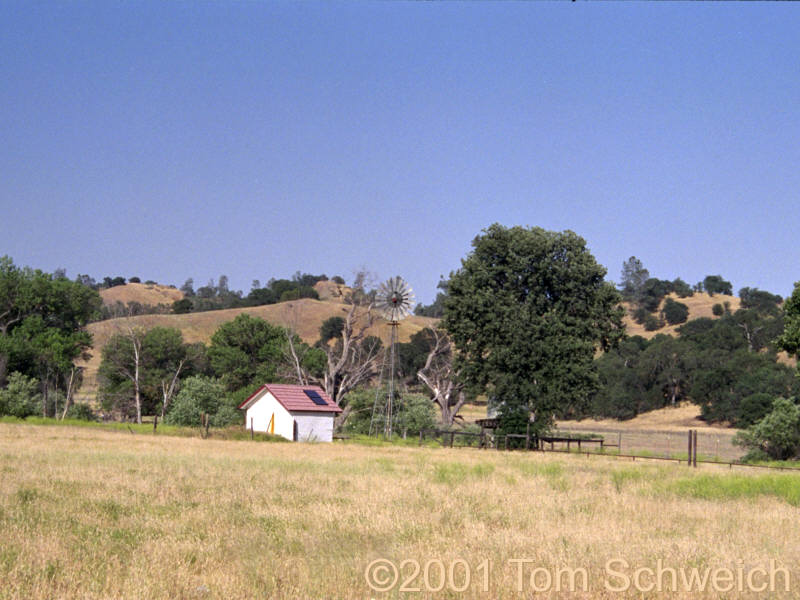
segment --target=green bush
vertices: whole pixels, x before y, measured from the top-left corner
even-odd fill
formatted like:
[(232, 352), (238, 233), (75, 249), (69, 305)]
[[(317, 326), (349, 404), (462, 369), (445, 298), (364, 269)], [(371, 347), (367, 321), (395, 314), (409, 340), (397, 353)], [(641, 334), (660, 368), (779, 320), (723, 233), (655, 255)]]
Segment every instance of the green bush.
[(730, 282), (725, 280), (719, 275), (709, 275), (704, 278), (703, 283), (703, 287), (708, 294), (712, 296), (716, 293), (732, 296), (732, 286)]
[(649, 316), (651, 316), (649, 312), (644, 307), (638, 307), (633, 311), (632, 316), (635, 322), (641, 325), (643, 325)]
[(427, 396), (423, 394), (413, 394), (407, 393), (403, 395), (399, 404), (395, 423), (394, 427), (397, 432), (412, 435), (416, 435), (423, 429), (430, 429), (436, 427), (436, 412), (432, 400)]
[(97, 416), (88, 404), (82, 403), (76, 403), (69, 408), (66, 414), (66, 418), (84, 421), (99, 421)]
[(713, 315), (717, 316), (721, 316), (723, 315), (725, 311), (723, 305), (719, 303), (717, 303), (712, 306), (712, 311)]
[(300, 299), (301, 298), (310, 298), (319, 300), (319, 294), (312, 286), (302, 286), (287, 290), (281, 293), (279, 300), (281, 302)]
[[(436, 411), (431, 399), (423, 394), (406, 393), (396, 395), (393, 410), (393, 431), (399, 434), (416, 435), (423, 429), (436, 428)], [(379, 390), (375, 388), (363, 388), (350, 392), (346, 397), (348, 405), (352, 407), (351, 412), (343, 428), (345, 432), (353, 434), (369, 434), (376, 398), (376, 390), (380, 410), (373, 425), (373, 431), (383, 431), (384, 423), (382, 415), (387, 396), (386, 387)]]
[(190, 298), (184, 298), (173, 302), (172, 309), (174, 314), (185, 314), (193, 311), (194, 305)]
[(646, 331), (656, 331), (664, 326), (664, 322), (660, 319), (653, 315), (648, 315), (644, 321), (644, 327)]
[(757, 392), (744, 397), (741, 401), (739, 408), (739, 413), (737, 422), (737, 426), (746, 427), (753, 425), (765, 417), (770, 411), (774, 400), (774, 396), (768, 393), (762, 392)]
[(671, 298), (667, 298), (664, 304), (663, 313), (666, 320), (670, 325), (675, 325), (683, 323), (687, 321), (689, 313), (689, 309), (687, 305), (676, 301)]
[[(209, 414), (212, 426), (223, 426), (231, 423), (232, 415), (231, 410), (235, 411), (224, 386), (218, 379), (202, 376), (193, 376), (184, 381), (180, 390), (170, 406), (165, 418), (165, 423), (169, 425), (192, 426), (200, 426), (203, 412)], [(237, 419), (242, 419), (237, 414)]]
[(679, 297), (683, 298), (690, 297), (694, 295), (694, 291), (690, 285), (686, 282), (679, 278), (677, 278), (672, 282), (672, 286), (674, 291)]
[(19, 418), (25, 418), (41, 412), (41, 397), (36, 380), (18, 372), (14, 372), (9, 375), (6, 389), (0, 390), (0, 415), (7, 415)]
[(243, 424), (243, 413), (232, 406), (228, 405), (221, 405), (216, 413), (212, 415), (210, 423), (215, 427), (226, 427), (232, 425), (239, 425)]
[(800, 408), (793, 399), (777, 398), (772, 405), (772, 411), (757, 423), (746, 430), (738, 433), (734, 439), (734, 443), (751, 451), (744, 460), (760, 459), (765, 454), (773, 459), (782, 460), (794, 459), (800, 457)]

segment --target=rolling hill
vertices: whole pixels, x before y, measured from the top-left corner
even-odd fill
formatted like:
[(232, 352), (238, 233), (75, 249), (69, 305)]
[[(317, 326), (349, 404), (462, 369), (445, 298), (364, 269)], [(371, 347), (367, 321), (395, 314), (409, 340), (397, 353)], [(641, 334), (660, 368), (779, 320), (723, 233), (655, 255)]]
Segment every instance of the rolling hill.
[[(78, 396), (94, 397), (97, 385), (96, 378), (103, 346), (114, 333), (123, 331), (128, 324), (146, 328), (158, 326), (174, 327), (182, 331), (185, 342), (208, 342), (219, 326), (241, 314), (257, 316), (279, 326), (292, 326), (306, 343), (315, 343), (321, 323), (332, 316), (343, 316), (348, 307), (341, 300), (350, 289), (331, 282), (319, 282), (315, 287), (323, 300), (303, 299), (262, 306), (182, 314), (146, 315), (102, 321), (90, 324), (88, 328), (95, 342), (91, 359), (85, 363), (85, 381)], [(105, 303), (136, 301), (145, 304), (170, 304), (184, 295), (178, 290), (164, 286), (131, 283), (103, 290), (101, 295)], [(712, 311), (713, 304), (729, 302), (731, 311), (736, 311), (740, 306), (740, 298), (733, 296), (710, 295), (696, 292), (692, 297), (679, 298), (672, 293), (670, 297), (689, 306), (689, 320), (705, 317), (716, 318)], [(640, 335), (648, 339), (658, 334), (677, 335), (678, 326), (667, 326), (655, 331), (647, 331), (631, 318), (631, 305), (624, 303), (626, 310), (624, 321), (628, 335)], [(424, 328), (436, 323), (438, 319), (416, 316), (412, 316), (400, 323), (400, 342), (408, 341), (409, 337)], [(369, 333), (380, 336), (387, 344), (390, 332), (384, 321), (378, 320)], [(789, 361), (788, 357), (782, 357), (782, 361)]]
[(124, 285), (111, 287), (103, 290), (99, 292), (104, 304), (109, 305), (119, 302), (126, 304), (129, 302), (137, 302), (144, 305), (151, 305), (156, 306), (160, 304), (165, 304), (172, 305), (172, 303), (183, 298), (183, 293), (179, 290), (169, 287), (156, 284), (130, 283)]
[[(689, 315), (687, 320), (692, 320), (703, 317), (714, 318), (720, 318), (713, 315), (712, 308), (715, 304), (729, 303), (731, 312), (735, 312), (740, 308), (741, 302), (737, 296), (729, 296), (716, 294), (712, 296), (706, 293), (695, 293), (692, 297), (681, 298), (674, 294), (666, 296), (684, 304), (689, 308)], [(626, 302), (622, 304), (626, 309), (626, 314), (624, 318), (627, 334), (631, 336), (639, 335), (649, 340), (659, 334), (677, 335), (677, 329), (682, 325), (667, 325), (655, 331), (646, 331), (643, 325), (636, 323), (631, 316), (633, 306)]]
[[(184, 341), (209, 343), (211, 337), (220, 325), (243, 313), (262, 318), (276, 325), (292, 327), (305, 342), (313, 343), (319, 338), (319, 328), (323, 321), (333, 316), (344, 316), (348, 308), (342, 302), (302, 299), (293, 301), (261, 306), (183, 314), (147, 315), (114, 319), (91, 323), (87, 328), (93, 337), (94, 346), (91, 358), (82, 365), (86, 368), (83, 385), (78, 397), (94, 397), (97, 387), (96, 378), (101, 359), (102, 348), (111, 336), (124, 330), (129, 325), (148, 329), (156, 326), (177, 328), (182, 332)], [(411, 316), (401, 322), (399, 329), (399, 340), (404, 343), (415, 333), (435, 323), (437, 319), (415, 316)], [(390, 331), (385, 321), (377, 319), (368, 332), (388, 343)]]

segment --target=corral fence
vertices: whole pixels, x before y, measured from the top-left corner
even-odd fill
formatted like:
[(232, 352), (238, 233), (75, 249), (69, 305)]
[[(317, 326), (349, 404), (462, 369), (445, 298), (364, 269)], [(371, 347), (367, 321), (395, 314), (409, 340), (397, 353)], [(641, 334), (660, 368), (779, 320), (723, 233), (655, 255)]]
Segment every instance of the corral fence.
[(419, 432), (419, 445), (431, 441), (439, 442), (443, 447), (457, 448), (462, 447), (501, 450), (544, 451), (588, 455), (599, 455), (632, 460), (648, 460), (669, 461), (695, 467), (699, 464), (715, 464), (724, 466), (761, 468), (800, 472), (800, 468), (742, 463), (739, 459), (743, 451), (732, 444), (733, 435), (729, 435), (692, 429), (683, 431), (651, 430), (625, 431), (621, 430), (599, 429), (590, 431), (561, 428), (542, 437), (531, 434), (505, 434), (486, 431), (478, 433), (448, 430), (425, 429)]

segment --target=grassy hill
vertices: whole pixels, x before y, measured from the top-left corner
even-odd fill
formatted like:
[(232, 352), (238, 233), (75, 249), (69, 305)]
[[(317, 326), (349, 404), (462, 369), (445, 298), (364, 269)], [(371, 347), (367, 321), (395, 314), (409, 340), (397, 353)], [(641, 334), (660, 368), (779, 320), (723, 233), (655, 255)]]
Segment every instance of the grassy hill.
[[(740, 308), (741, 300), (735, 296), (727, 296), (716, 294), (712, 296), (706, 293), (695, 293), (692, 297), (681, 298), (674, 294), (666, 296), (684, 304), (689, 308), (688, 321), (703, 317), (714, 318), (720, 318), (713, 315), (712, 308), (715, 304), (729, 303), (731, 312), (735, 312)], [(626, 302), (622, 304), (626, 309), (625, 323), (627, 332), (630, 336), (639, 335), (649, 340), (658, 334), (677, 335), (676, 331), (681, 325), (668, 325), (655, 331), (646, 331), (643, 325), (636, 323), (631, 316), (633, 308), (631, 304)]]
[(160, 304), (170, 304), (183, 298), (183, 294), (180, 290), (156, 284), (129, 283), (124, 285), (111, 287), (100, 291), (100, 295), (105, 305), (111, 305), (119, 302), (126, 304), (129, 302), (137, 302), (144, 305), (151, 305), (156, 306)]
[[(101, 359), (102, 348), (111, 336), (125, 330), (128, 324), (147, 329), (158, 326), (180, 329), (186, 342), (202, 342), (207, 344), (219, 326), (242, 313), (262, 318), (276, 325), (293, 327), (301, 338), (308, 343), (314, 343), (319, 337), (319, 328), (323, 321), (334, 316), (344, 316), (349, 308), (345, 304), (333, 301), (321, 301), (310, 299), (302, 299), (294, 301), (262, 306), (183, 314), (149, 315), (106, 320), (90, 324), (87, 329), (93, 336), (94, 346), (91, 359), (82, 365), (86, 367), (84, 383), (78, 396), (93, 397), (97, 387), (96, 378)], [(399, 329), (400, 342), (407, 342), (411, 335), (435, 323), (436, 319), (412, 316), (401, 322)], [(390, 330), (385, 321), (378, 319), (368, 332), (379, 337), (388, 344)], [(127, 284), (124, 288), (137, 284)]]

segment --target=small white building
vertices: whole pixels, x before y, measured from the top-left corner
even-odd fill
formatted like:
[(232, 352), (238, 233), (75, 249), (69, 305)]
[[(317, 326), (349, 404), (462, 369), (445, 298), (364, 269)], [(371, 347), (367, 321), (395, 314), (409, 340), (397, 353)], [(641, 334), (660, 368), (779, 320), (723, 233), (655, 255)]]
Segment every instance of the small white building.
[(245, 427), (255, 431), (275, 434), (294, 441), (332, 441), (335, 416), (343, 411), (319, 386), (305, 386), (278, 384), (265, 384), (241, 404), (238, 408), (245, 411)]

